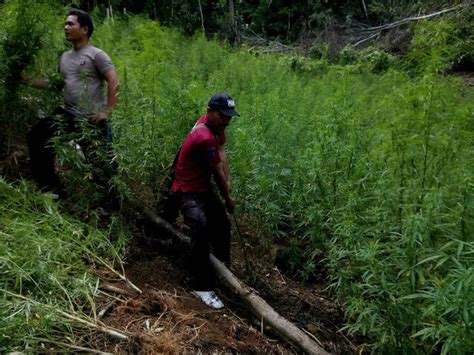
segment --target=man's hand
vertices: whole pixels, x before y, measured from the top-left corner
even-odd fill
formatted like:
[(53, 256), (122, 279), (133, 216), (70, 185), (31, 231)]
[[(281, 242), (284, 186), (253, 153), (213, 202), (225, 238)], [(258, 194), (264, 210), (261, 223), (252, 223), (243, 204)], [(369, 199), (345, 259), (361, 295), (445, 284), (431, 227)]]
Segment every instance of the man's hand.
[(213, 174), (221, 195), (225, 201), (225, 205), (229, 213), (232, 214), (234, 210), (234, 201), (232, 197), (231, 198), (230, 186), (229, 186), (223, 171), (222, 165), (222, 161), (217, 164), (210, 166), (212, 174)]
[(29, 84), (31, 80), (23, 71), (20, 74), (20, 78), (23, 83), (29, 85)]
[(90, 116), (89, 121), (93, 123), (97, 123), (103, 121), (105, 121), (109, 119), (109, 113), (105, 112), (98, 112), (100, 113), (95, 113)]
[(47, 89), (49, 84), (49, 80), (45, 79), (33, 79), (29, 77), (23, 72), (21, 72), (20, 75), (20, 81), (29, 86), (31, 86), (37, 89)]
[(225, 201), (225, 203), (227, 210), (230, 214), (233, 214), (235, 205), (235, 203), (232, 197), (229, 196)]

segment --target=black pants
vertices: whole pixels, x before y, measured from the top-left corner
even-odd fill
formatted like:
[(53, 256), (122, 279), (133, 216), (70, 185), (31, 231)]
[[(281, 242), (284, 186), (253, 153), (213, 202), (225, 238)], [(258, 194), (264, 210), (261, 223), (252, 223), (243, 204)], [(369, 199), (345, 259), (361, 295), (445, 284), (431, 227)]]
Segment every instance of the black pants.
[(48, 118), (40, 120), (28, 131), (27, 137), (27, 141), (30, 161), (31, 173), (39, 188), (45, 190), (52, 190), (60, 186), (59, 180), (55, 172), (55, 160), (56, 152), (52, 143), (51, 140), (58, 132), (57, 125), (58, 123), (52, 118), (48, 117)]
[(105, 121), (92, 124), (81, 118), (76, 118), (59, 108), (49, 117), (38, 121), (28, 132), (27, 139), (32, 175), (39, 188), (46, 191), (51, 190), (60, 190), (61, 186), (55, 168), (56, 151), (51, 140), (54, 136), (65, 135), (74, 136), (76, 142), (80, 145), (86, 159), (93, 167), (93, 177), (94, 181), (102, 191), (104, 203), (114, 205), (118, 205), (118, 195), (111, 184), (111, 179), (117, 170), (112, 147), (112, 134), (109, 122)]
[(231, 236), (230, 229), (230, 223), (223, 205), (217, 197), (211, 192), (207, 193), (179, 193), (178, 196), (182, 213), (186, 224), (191, 228), (191, 264), (194, 281), (194, 289), (198, 291), (211, 291), (215, 286), (216, 277), (210, 261), (210, 250), (221, 261), (226, 265), (230, 265), (230, 242)]

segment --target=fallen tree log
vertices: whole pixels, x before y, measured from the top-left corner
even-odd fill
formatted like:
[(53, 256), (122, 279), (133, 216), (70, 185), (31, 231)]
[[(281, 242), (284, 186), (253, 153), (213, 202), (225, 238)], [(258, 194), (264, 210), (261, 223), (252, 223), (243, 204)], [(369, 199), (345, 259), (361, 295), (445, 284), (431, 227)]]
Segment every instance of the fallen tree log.
[(360, 32), (369, 32), (385, 30), (393, 28), (409, 22), (422, 20), (445, 14), (451, 12), (459, 10), (464, 10), (474, 5), (473, 1), (468, 3), (462, 4), (449, 8), (430, 14), (413, 17), (409, 17), (401, 20), (386, 24), (378, 26), (365, 28)]
[[(228, 268), (213, 255), (211, 253), (211, 262), (218, 276), (223, 283), (238, 295), (257, 316), (280, 335), (284, 339), (305, 352), (309, 354), (329, 354), (299, 328), (280, 315), (251, 288), (242, 283)], [(170, 224), (149, 210), (145, 210), (144, 213), (152, 222), (166, 231), (186, 244), (190, 244), (190, 238), (178, 231)]]
[(458, 11), (462, 11), (474, 5), (473, 1), (468, 3), (465, 3), (430, 14), (413, 17), (404, 18), (404, 19), (390, 23), (378, 26), (364, 28), (357, 33), (361, 34), (362, 33), (369, 34), (369, 36), (363, 38), (359, 38), (356, 43), (352, 44), (353, 48), (372, 39), (377, 38), (381, 35), (382, 31), (394, 28), (410, 22), (422, 20), (431, 18), (437, 16), (443, 15), (451, 12)]

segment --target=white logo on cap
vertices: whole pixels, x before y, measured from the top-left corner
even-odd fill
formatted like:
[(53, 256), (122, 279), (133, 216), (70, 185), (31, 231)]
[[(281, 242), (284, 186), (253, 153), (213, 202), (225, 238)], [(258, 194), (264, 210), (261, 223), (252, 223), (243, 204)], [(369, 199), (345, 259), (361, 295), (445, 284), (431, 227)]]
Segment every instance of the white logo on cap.
[(235, 103), (234, 100), (230, 99), (228, 99), (227, 102), (227, 104), (229, 108), (233, 108), (235, 107)]

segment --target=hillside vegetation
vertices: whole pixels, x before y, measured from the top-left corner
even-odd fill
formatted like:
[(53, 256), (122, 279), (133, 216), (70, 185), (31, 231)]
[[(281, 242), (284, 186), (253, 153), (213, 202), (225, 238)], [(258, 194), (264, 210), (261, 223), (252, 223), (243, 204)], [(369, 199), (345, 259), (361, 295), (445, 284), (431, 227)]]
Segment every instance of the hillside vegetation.
[(27, 183), (14, 186), (0, 179), (0, 241), (0, 276), (2, 297), (0, 301), (0, 348), (3, 352), (18, 349), (37, 352), (41, 348), (40, 344), (61, 342), (66, 338), (72, 343), (80, 343), (81, 332), (74, 321), (65, 317), (64, 312), (72, 316), (87, 320), (96, 316), (90, 313), (94, 306), (94, 297), (98, 292), (97, 278), (89, 274), (87, 260), (94, 260), (103, 265), (120, 264), (126, 242), (125, 236), (112, 226), (111, 231), (116, 231), (114, 241), (110, 242), (110, 235), (100, 231), (92, 224), (88, 225), (80, 222), (60, 212), (56, 203), (49, 195), (37, 194)]
[[(400, 58), (379, 50), (345, 50), (336, 58), (311, 59), (294, 54), (267, 54), (244, 45), (237, 50), (198, 34), (189, 39), (144, 17), (128, 16), (100, 22), (92, 42), (110, 54), (121, 77), (121, 102), (113, 117), (115, 148), (121, 171), (117, 183), (127, 201), (157, 207), (167, 169), (184, 137), (206, 107), (208, 98), (216, 91), (229, 91), (235, 98), (241, 117), (234, 119), (228, 129), (228, 144), (238, 215), (245, 215), (265, 236), (263, 246), (280, 245), (288, 261), (288, 271), (309, 280), (317, 269), (327, 268), (330, 286), (345, 306), (349, 321), (348, 330), (368, 336), (371, 350), (383, 353), (468, 353), (474, 346), (474, 94), (461, 78), (445, 74), (457, 57), (468, 52), (473, 33), (472, 25), (461, 26), (457, 17), (417, 22), (410, 52)], [(20, 36), (25, 27), (20, 24), (32, 3), (25, 0), (3, 5), (0, 55), (2, 95), (2, 132), (18, 134), (41, 108), (46, 113), (57, 101), (49, 94), (40, 94), (27, 87), (17, 87), (7, 81), (13, 69), (44, 76), (54, 73), (57, 55), (64, 47), (61, 37), (62, 14), (43, 4), (38, 10), (45, 14), (44, 21), (30, 24), (40, 36)], [(1, 244), (5, 246), (0, 257), (1, 275), (25, 268), (14, 260), (26, 251), (23, 228), (37, 228), (37, 218), (54, 215), (58, 220), (45, 219), (47, 230), (34, 230), (52, 243), (66, 237), (51, 230), (58, 223), (66, 223), (53, 207), (38, 209), (33, 216), (6, 206), (3, 201), (28, 209), (31, 193), (3, 182), (2, 212), (7, 221), (0, 229)], [(14, 302), (15, 294), (45, 302), (46, 294), (36, 294), (38, 270), (2, 283), (3, 301)], [(11, 317), (19, 320), (8, 325), (8, 334), (31, 331), (24, 318), (36, 320), (22, 298), (20, 303), (9, 305)], [(25, 58), (23, 68), (15, 68), (9, 50), (11, 43), (37, 43), (37, 51)], [(87, 180), (89, 169), (65, 149), (62, 158), (76, 165), (71, 190)], [(50, 280), (40, 289), (67, 295), (78, 287), (73, 279), (64, 284)], [(89, 291), (63, 299), (64, 307), (92, 292), (86, 275), (81, 285)], [(77, 237), (91, 242), (77, 251), (94, 250), (102, 237), (93, 240), (81, 231)], [(3, 337), (0, 343), (3, 349), (19, 349), (26, 344)], [(88, 195), (78, 195), (78, 205), (86, 211), (91, 202)], [(44, 197), (35, 197), (31, 204), (45, 206)], [(52, 248), (47, 245), (37, 249), (40, 256)], [(76, 241), (74, 226), (68, 237)], [(109, 253), (109, 242), (99, 253)], [(39, 270), (42, 263), (30, 266)], [(83, 275), (80, 267), (74, 275)], [(45, 337), (50, 328), (42, 328)]]

